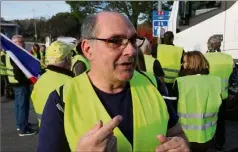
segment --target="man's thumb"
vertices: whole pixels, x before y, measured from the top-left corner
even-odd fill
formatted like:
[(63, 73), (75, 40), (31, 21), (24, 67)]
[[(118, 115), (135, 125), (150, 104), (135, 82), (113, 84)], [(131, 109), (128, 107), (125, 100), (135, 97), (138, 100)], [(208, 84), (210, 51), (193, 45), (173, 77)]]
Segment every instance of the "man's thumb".
[(167, 142), (168, 139), (166, 139), (168, 138), (161, 134), (157, 136), (157, 138), (161, 145), (162, 144), (166, 142)]

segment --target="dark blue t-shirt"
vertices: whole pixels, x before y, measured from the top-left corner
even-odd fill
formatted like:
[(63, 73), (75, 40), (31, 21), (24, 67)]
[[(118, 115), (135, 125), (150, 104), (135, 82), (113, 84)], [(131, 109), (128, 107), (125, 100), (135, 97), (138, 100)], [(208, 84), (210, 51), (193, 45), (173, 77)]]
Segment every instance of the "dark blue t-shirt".
[[(38, 152), (44, 152), (48, 151), (52, 152), (65, 151), (70, 151), (70, 149), (65, 135), (62, 112), (57, 109), (56, 105), (61, 99), (56, 91), (53, 91), (50, 95), (46, 104), (43, 112), (41, 124), (37, 149)], [(106, 93), (100, 90), (93, 85), (94, 90), (107, 111), (112, 118), (117, 115), (123, 115), (123, 120), (118, 127), (131, 144), (133, 147), (133, 113), (132, 100), (130, 88), (130, 84), (128, 83), (123, 91), (119, 92), (120, 93), (112, 94)], [(170, 118), (169, 117), (168, 128), (173, 127), (178, 121), (178, 117), (171, 106), (169, 101), (165, 100)], [(156, 78), (158, 86), (158, 91), (164, 96), (168, 96), (167, 90), (164, 84), (157, 78)]]

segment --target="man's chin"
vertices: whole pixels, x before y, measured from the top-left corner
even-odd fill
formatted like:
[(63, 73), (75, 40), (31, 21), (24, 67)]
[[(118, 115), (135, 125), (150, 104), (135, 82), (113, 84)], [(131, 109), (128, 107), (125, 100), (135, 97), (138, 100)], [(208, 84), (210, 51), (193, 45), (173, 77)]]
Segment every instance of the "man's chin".
[(120, 76), (120, 80), (123, 81), (128, 81), (133, 77), (134, 71), (135, 70), (131, 70), (129, 71), (124, 71)]

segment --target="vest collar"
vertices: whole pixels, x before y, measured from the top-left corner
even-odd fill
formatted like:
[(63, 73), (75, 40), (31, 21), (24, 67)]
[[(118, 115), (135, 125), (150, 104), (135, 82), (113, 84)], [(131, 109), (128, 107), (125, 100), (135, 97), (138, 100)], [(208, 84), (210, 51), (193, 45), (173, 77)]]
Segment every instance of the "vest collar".
[(59, 67), (52, 65), (48, 65), (47, 68), (49, 70), (59, 73), (67, 75), (71, 77), (74, 77), (74, 75), (72, 71)]

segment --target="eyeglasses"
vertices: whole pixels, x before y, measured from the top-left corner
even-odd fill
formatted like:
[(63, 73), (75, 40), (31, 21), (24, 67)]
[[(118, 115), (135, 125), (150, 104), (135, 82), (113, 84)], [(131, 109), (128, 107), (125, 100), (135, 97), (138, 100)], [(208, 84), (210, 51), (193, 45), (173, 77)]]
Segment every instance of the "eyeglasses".
[(88, 38), (86, 39), (93, 40), (98, 40), (103, 41), (110, 47), (114, 49), (123, 49), (127, 46), (129, 42), (135, 47), (139, 47), (138, 48), (142, 46), (144, 42), (145, 38), (137, 37), (139, 36), (134, 36), (130, 38), (126, 38), (121, 36), (114, 36), (116, 37), (112, 37), (107, 39), (100, 38), (90, 37), (92, 38)]

